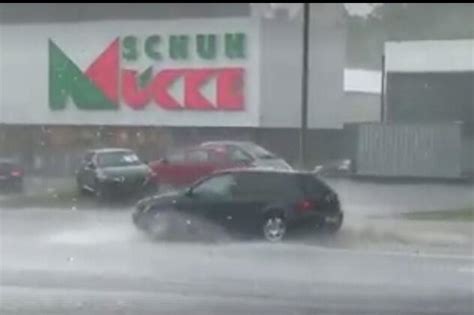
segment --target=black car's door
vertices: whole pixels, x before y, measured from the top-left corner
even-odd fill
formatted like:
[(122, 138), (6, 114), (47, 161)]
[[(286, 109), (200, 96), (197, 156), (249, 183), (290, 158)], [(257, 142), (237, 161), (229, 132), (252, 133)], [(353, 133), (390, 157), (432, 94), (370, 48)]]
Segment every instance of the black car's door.
[(262, 179), (265, 179), (265, 176), (249, 172), (243, 172), (236, 175), (236, 179), (237, 185), (233, 186), (232, 197), (233, 195), (233, 203), (226, 209), (227, 223), (227, 227), (231, 230), (237, 233), (252, 234), (256, 232), (260, 226), (261, 222), (261, 214), (266, 205), (268, 197), (266, 193), (267, 189), (266, 184)]
[(189, 193), (179, 200), (176, 205), (179, 210), (191, 218), (200, 219), (212, 224), (216, 224), (225, 228), (228, 227), (228, 222), (231, 218), (229, 216), (229, 211), (233, 204), (232, 190), (235, 185), (235, 179), (233, 174), (229, 173), (224, 173), (207, 178), (198, 183), (188, 191)]

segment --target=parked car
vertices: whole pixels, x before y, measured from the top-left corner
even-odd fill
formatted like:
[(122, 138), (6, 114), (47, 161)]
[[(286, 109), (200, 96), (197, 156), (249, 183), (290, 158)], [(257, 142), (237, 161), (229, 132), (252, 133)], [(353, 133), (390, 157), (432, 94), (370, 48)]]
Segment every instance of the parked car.
[(79, 168), (76, 174), (76, 179), (79, 190), (84, 193), (89, 192), (94, 194), (100, 198), (109, 198), (115, 196), (120, 196), (154, 191), (155, 186), (153, 178), (155, 175), (148, 165), (142, 162), (132, 150), (119, 148), (103, 148), (105, 149), (90, 150), (84, 155)]
[[(133, 222), (140, 229), (155, 237), (164, 237), (169, 233), (180, 231), (187, 233), (199, 229), (199, 222), (204, 222), (219, 226), (234, 235), (248, 235), (259, 236), (271, 242), (281, 241), (288, 232), (308, 228), (312, 231), (324, 230), (332, 234), (339, 230), (343, 221), (343, 215), (337, 194), (327, 185), (311, 173), (305, 172), (259, 169), (255, 168), (218, 171), (198, 181), (188, 188), (144, 199), (138, 203), (133, 214)], [(196, 227), (192, 222), (198, 222)]]
[(293, 169), (286, 161), (275, 154), (252, 142), (238, 141), (214, 141), (212, 142), (205, 142), (201, 144), (167, 156), (160, 160), (151, 162), (150, 166), (158, 176), (161, 185), (166, 185), (174, 187), (182, 187), (190, 184), (202, 177), (210, 174), (214, 171), (238, 167), (264, 167), (287, 170)]
[(23, 189), (23, 184), (24, 170), (22, 166), (21, 166), (19, 162), (13, 159), (5, 158), (0, 158), (0, 189), (7, 191), (12, 191), (21, 192)]
[(344, 176), (348, 176), (352, 174), (353, 170), (352, 165), (352, 161), (349, 159), (336, 159), (317, 166), (315, 167), (314, 172), (315, 173), (322, 176), (333, 177)]

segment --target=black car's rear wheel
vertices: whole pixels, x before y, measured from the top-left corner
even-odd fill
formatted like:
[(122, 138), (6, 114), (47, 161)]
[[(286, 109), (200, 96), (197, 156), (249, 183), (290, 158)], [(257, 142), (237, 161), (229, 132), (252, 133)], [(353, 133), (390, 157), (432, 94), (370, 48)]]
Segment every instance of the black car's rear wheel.
[(91, 192), (88, 190), (83, 186), (79, 183), (77, 185), (77, 190), (80, 196), (85, 196), (90, 195)]
[(263, 235), (266, 240), (272, 242), (277, 242), (282, 241), (286, 233), (287, 228), (285, 220), (282, 215), (276, 214), (271, 214), (265, 217), (262, 228)]
[(23, 180), (20, 180), (14, 184), (14, 192), (18, 193), (22, 193), (24, 190)]
[(342, 226), (343, 220), (343, 215), (342, 213), (338, 213), (336, 216), (328, 218), (326, 218), (326, 222), (324, 224), (324, 230), (329, 233), (332, 234), (333, 234), (339, 231)]

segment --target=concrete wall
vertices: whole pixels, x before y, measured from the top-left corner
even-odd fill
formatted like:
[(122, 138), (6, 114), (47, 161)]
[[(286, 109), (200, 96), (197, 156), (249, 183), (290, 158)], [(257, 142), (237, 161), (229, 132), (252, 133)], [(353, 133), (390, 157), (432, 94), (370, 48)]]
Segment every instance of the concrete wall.
[(261, 24), (262, 31), (261, 36), (261, 96), (261, 122), (263, 126), (270, 127), (281, 127), (285, 128), (299, 126), (301, 119), (301, 42), (302, 38), (301, 31), (301, 26), (298, 20), (293, 22), (285, 20), (263, 20)]
[(381, 120), (381, 98), (380, 94), (365, 93), (349, 92), (344, 93), (344, 106), (352, 109), (348, 112), (350, 113), (350, 117), (346, 117), (346, 121), (351, 122), (376, 122)]
[[(342, 4), (324, 4), (318, 3), (311, 6), (310, 38), (309, 49), (309, 77), (308, 124), (309, 128), (327, 129), (342, 128), (343, 123), (351, 118), (354, 114), (367, 115), (369, 120), (373, 115), (369, 112), (360, 113), (360, 108), (347, 107), (344, 101), (343, 78), (345, 62), (346, 27), (345, 23), (344, 8)], [(261, 90), (262, 102), (261, 115), (262, 127), (298, 127), (301, 123), (301, 76), (302, 54), (302, 26), (301, 19), (289, 20), (285, 17), (279, 17), (272, 20), (262, 20), (261, 49)]]
[(168, 3), (143, 3), (139, 4), (125, 3), (115, 3), (111, 4), (97, 3), (56, 3), (52, 4), (38, 3), (23, 4), (5, 3), (0, 3), (0, 19), (1, 23), (28, 23), (75, 22), (81, 22), (95, 20), (112, 20), (123, 19), (132, 20), (155, 19), (195, 18), (204, 17), (229, 17), (250, 16), (250, 10), (249, 5), (245, 3), (175, 3), (171, 5)]

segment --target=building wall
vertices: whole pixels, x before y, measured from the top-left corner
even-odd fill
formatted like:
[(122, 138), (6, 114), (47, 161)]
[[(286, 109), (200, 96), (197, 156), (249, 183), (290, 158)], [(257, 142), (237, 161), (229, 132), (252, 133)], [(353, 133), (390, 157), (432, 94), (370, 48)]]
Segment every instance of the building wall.
[(262, 99), (261, 108), (261, 122), (263, 126), (271, 128), (279, 127), (286, 128), (294, 127), (299, 125), (301, 120), (301, 43), (302, 38), (300, 25), (298, 21), (291, 22), (285, 19), (280, 19), (276, 20), (263, 20), (261, 23), (262, 30), (261, 39), (262, 40), (261, 47), (261, 95)]
[(59, 22), (80, 22), (98, 20), (115, 20), (119, 19), (132, 20), (155, 19), (203, 18), (222, 17), (244, 17), (250, 15), (250, 8), (248, 4), (244, 3), (175, 3), (171, 5), (168, 3), (143, 3), (139, 4), (125, 3), (104, 4), (98, 3), (56, 3), (52, 4), (42, 3), (31, 3), (27, 5), (10, 3), (0, 3), (0, 20), (2, 24), (29, 24)]
[[(348, 16), (342, 4), (311, 4), (311, 19), (309, 123), (310, 128), (341, 128), (344, 123), (372, 120), (379, 116), (379, 106), (352, 106), (351, 97), (344, 96), (343, 83), (343, 68), (379, 69), (385, 41), (390, 40), (442, 39), (473, 38), (474, 28), (469, 27), (474, 9), (474, 4), (385, 4), (377, 9), (375, 13), (367, 17)], [(261, 88), (259, 125), (270, 128), (292, 128), (300, 126), (301, 64), (301, 13), (290, 20), (287, 15), (278, 15), (262, 21), (262, 27), (260, 51), (261, 61), (259, 69)], [(44, 4), (0, 4), (0, 28), (12, 24), (30, 26), (41, 25), (52, 22), (86, 23), (91, 21), (138, 20), (152, 20), (157, 22), (169, 19), (231, 17), (249, 17), (251, 9), (249, 4), (232, 3), (228, 4), (203, 3), (199, 4)], [(73, 36), (87, 42), (87, 36), (78, 32), (72, 32)], [(28, 51), (38, 51), (39, 47), (33, 46)], [(25, 87), (25, 93), (32, 93)], [(2, 49), (0, 56), (6, 54)]]
[[(343, 4), (324, 4), (318, 3), (311, 5), (311, 18), (309, 32), (309, 68), (308, 127), (316, 129), (341, 129), (346, 120), (351, 121), (354, 114), (361, 109), (345, 105), (344, 98), (343, 80), (346, 54), (346, 28)], [(301, 18), (290, 20), (285, 16), (262, 21), (261, 70), (262, 101), (261, 116), (262, 126), (271, 128), (282, 127), (298, 127), (301, 123), (301, 86), (302, 52), (302, 25)], [(371, 116), (370, 112), (359, 113)]]
[(352, 108), (351, 115), (344, 122), (377, 122), (381, 121), (381, 95), (372, 93), (346, 92), (344, 95), (344, 107)]
[[(467, 26), (471, 22), (473, 5), (467, 5), (469, 10), (459, 8), (460, 4), (443, 4), (449, 8), (445, 23), (439, 23), (443, 16), (434, 19), (423, 18), (423, 25), (419, 28), (417, 15), (422, 14), (425, 7), (419, 7), (415, 16), (411, 10), (391, 10), (399, 4), (384, 4), (385, 12), (381, 21), (378, 17), (360, 18), (348, 17), (342, 4), (311, 4), (310, 55), (309, 128), (309, 165), (332, 158), (344, 157), (347, 149), (342, 140), (342, 127), (344, 123), (355, 122), (377, 121), (380, 116), (380, 96), (376, 94), (344, 92), (344, 68), (379, 70), (385, 40), (472, 38), (472, 33)], [(262, 20), (259, 47), (260, 64), (258, 68), (260, 89), (258, 123), (244, 128), (193, 128), (192, 119), (187, 122), (190, 127), (177, 128), (170, 127), (162, 129), (160, 124), (154, 127), (131, 126), (125, 129), (132, 135), (144, 128), (161, 140), (150, 140), (151, 145), (139, 145), (138, 149), (148, 157), (158, 156), (166, 146), (176, 146), (208, 139), (228, 138), (249, 139), (263, 144), (291, 161), (297, 161), (298, 143), (298, 128), (300, 124), (301, 86), (302, 29), (301, 14), (290, 21), (285, 14), (269, 20)], [(213, 3), (187, 4), (35, 4), (0, 4), (0, 29), (14, 25), (24, 27), (24, 35), (31, 29), (53, 22), (80, 26), (93, 22), (117, 23), (118, 32), (124, 31), (122, 20), (138, 22), (145, 20), (158, 24), (163, 21), (181, 19), (196, 18), (244, 18), (250, 15), (249, 4), (217, 4)], [(42, 140), (48, 132), (47, 126), (1, 125), (5, 117), (4, 104), (0, 103), (0, 152), (19, 153), (34, 165), (34, 155), (42, 154), (51, 164), (51, 171), (55, 171), (54, 164), (59, 165), (60, 154), (79, 154), (83, 148), (95, 145), (106, 145), (116, 140), (72, 141), (56, 146), (44, 147)], [(42, 82), (36, 82), (21, 88), (19, 95), (29, 100), (23, 112), (25, 116), (31, 115), (29, 108), (40, 104), (31, 92)], [(40, 47), (25, 41), (25, 37), (19, 35), (16, 40), (25, 58), (14, 59), (19, 63), (27, 62), (30, 54), (38, 51)], [(7, 69), (0, 72), (0, 93), (12, 93), (4, 88), (4, 82), (9, 78), (4, 74), (15, 73), (17, 64), (13, 64)], [(90, 35), (72, 30), (69, 36), (87, 45)], [(116, 126), (105, 127), (114, 139), (123, 130)], [(4, 40), (0, 35), (0, 60), (8, 53)], [(66, 134), (70, 132), (59, 126), (52, 133)], [(214, 119), (225, 126), (225, 118)], [(101, 126), (87, 127), (96, 132)], [(128, 141), (137, 141), (136, 137), (130, 136)], [(47, 152), (59, 158), (46, 157)]]
[[(22, 123), (18, 117), (28, 117), (32, 106), (44, 106), (46, 91), (45, 80), (35, 76), (46, 64), (32, 65), (35, 59), (31, 52), (40, 55), (41, 60), (46, 61), (46, 37), (40, 40), (42, 32), (55, 29), (51, 37), (62, 38), (62, 42), (74, 41), (81, 44), (70, 46), (71, 58), (79, 58), (86, 68), (87, 60), (94, 57), (94, 49), (100, 51), (99, 38), (106, 33), (104, 29), (118, 29), (118, 36), (145, 28), (149, 34), (154, 22), (160, 30), (160, 23), (171, 24), (163, 21), (175, 18), (182, 18), (174, 24), (177, 32), (191, 28), (183, 18), (210, 17), (227, 17), (222, 27), (210, 26), (221, 31), (234, 21), (227, 18), (234, 16), (246, 17), (249, 13), (248, 7), (234, 4), (229, 7), (222, 5), (194, 4), (182, 10), (182, 5), (135, 5), (119, 4), (110, 6), (97, 4), (48, 5), (39, 9), (38, 5), (22, 6), (4, 3), (0, 7), (0, 30), (2, 34), (4, 51), (0, 57), (3, 62), (1, 84), (6, 92), (0, 108), (3, 112), (1, 120), (11, 123)], [(253, 61), (245, 67), (250, 76), (259, 82), (248, 80), (248, 88), (260, 92), (260, 96), (249, 95), (251, 105), (261, 108), (259, 117), (234, 120), (235, 112), (202, 120), (199, 113), (193, 117), (184, 112), (175, 119), (153, 119), (147, 114), (138, 119), (146, 125), (190, 126), (194, 125), (211, 126), (217, 123), (232, 126), (258, 126), (272, 128), (294, 128), (300, 126), (301, 90), (301, 37), (302, 21), (297, 18), (290, 20), (284, 15), (270, 20), (262, 20), (261, 39), (254, 35), (258, 45), (248, 45), (252, 53), (260, 56), (260, 64)], [(310, 128), (342, 128), (343, 123), (352, 117), (355, 109), (344, 105), (343, 74), (345, 58), (345, 31), (344, 9), (341, 4), (314, 4), (311, 11), (312, 15), (310, 34), (310, 79), (308, 124)], [(86, 119), (82, 114), (62, 115), (55, 113), (53, 120), (69, 123), (76, 119), (81, 123), (100, 124), (102, 113)], [(137, 124), (122, 117), (115, 120), (106, 119), (107, 124)], [(39, 122), (40, 117), (36, 114), (34, 123), (48, 123), (49, 118)], [(31, 34), (32, 38), (21, 38), (20, 34)], [(7, 76), (15, 76), (19, 79), (15, 83)], [(202, 26), (213, 21), (203, 19)], [(13, 110), (21, 111), (13, 118)], [(35, 84), (27, 81), (34, 76)], [(71, 57), (77, 51), (80, 57)]]

